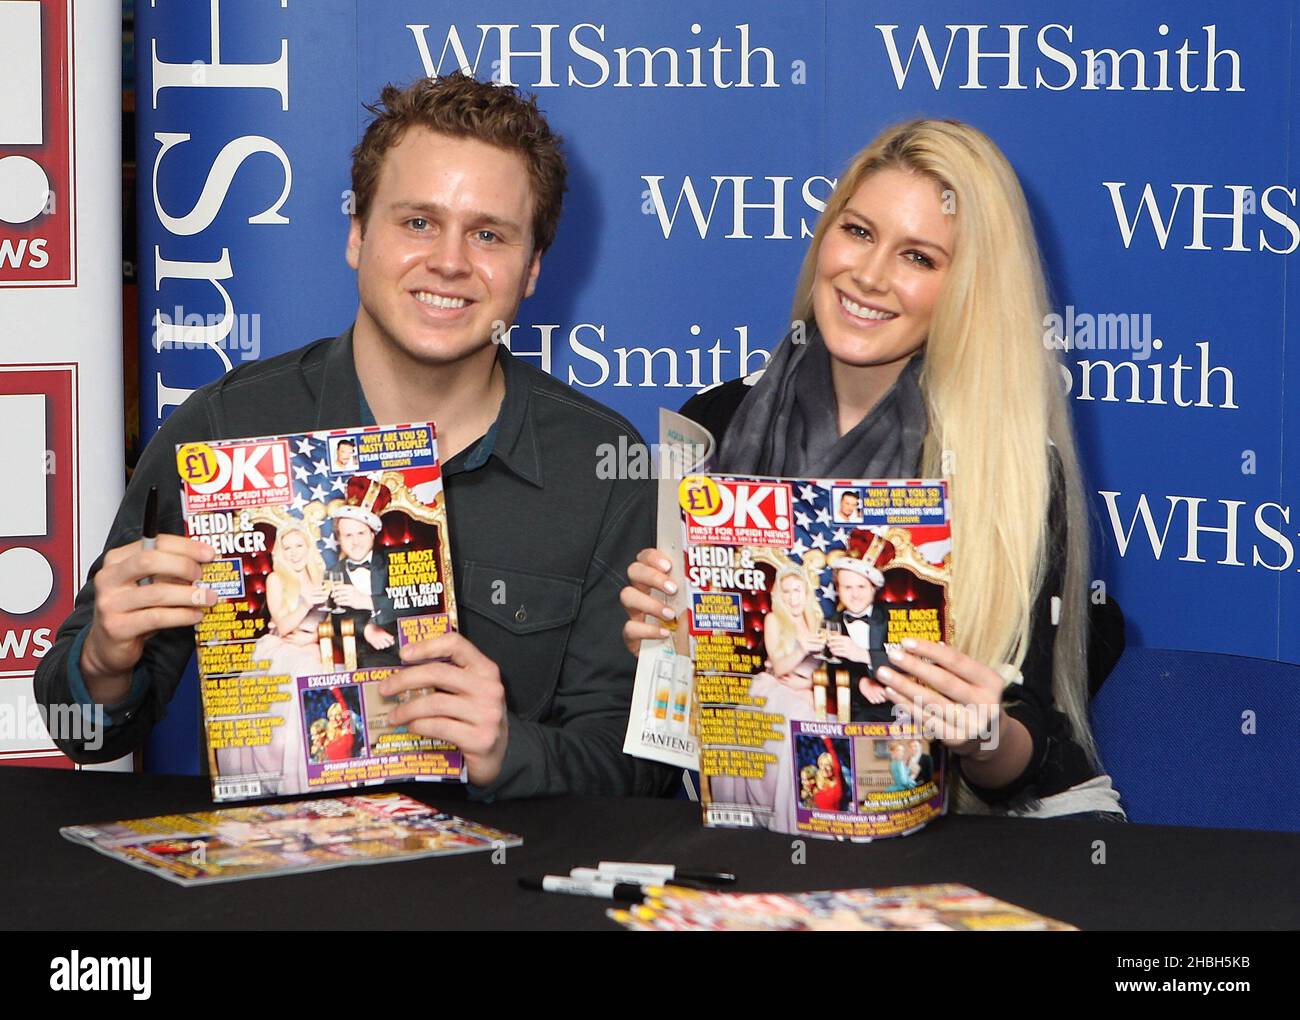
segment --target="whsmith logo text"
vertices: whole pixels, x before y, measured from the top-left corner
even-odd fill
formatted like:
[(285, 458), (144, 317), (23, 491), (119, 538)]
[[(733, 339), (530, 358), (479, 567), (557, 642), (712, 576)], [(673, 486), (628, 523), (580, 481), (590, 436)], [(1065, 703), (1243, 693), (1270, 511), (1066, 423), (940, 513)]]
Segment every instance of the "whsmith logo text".
[(584, 88), (693, 88), (697, 89), (778, 88), (777, 59), (773, 49), (752, 43), (749, 23), (736, 25), (710, 39), (700, 23), (689, 25), (689, 45), (620, 45), (605, 25), (587, 22), (565, 28), (559, 24), (480, 24), (463, 33), (455, 24), (439, 30), (428, 24), (408, 24), (426, 75), (434, 78), (457, 70), (504, 85), (533, 89), (569, 86)]

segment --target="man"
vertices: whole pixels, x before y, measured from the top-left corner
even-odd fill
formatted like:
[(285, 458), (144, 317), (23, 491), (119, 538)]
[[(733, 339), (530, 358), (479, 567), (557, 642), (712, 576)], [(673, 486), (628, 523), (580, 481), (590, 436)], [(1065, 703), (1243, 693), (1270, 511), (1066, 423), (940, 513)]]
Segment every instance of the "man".
[(887, 662), (885, 646), (888, 624), (888, 609), (875, 603), (875, 596), (884, 583), (883, 575), (877, 568), (854, 557), (847, 557), (837, 562), (833, 578), (841, 610), (828, 618), (841, 622), (841, 633), (831, 633), (828, 643), (831, 654), (844, 661), (842, 665), (828, 665), (828, 671), (843, 669), (848, 673), (850, 690), (850, 716), (853, 721), (891, 721), (893, 705), (881, 684), (874, 679), (876, 669)]
[(862, 523), (860, 504), (860, 494), (855, 490), (850, 489), (841, 491), (836, 521), (846, 523)]
[(347, 611), (335, 617), (335, 640), (339, 639), (342, 620), (351, 620), (357, 641), (357, 665), (362, 668), (401, 664), (397, 650), (396, 617), (392, 601), (387, 595), (388, 563), (384, 550), (375, 548), (375, 540), (382, 528), (381, 515), (389, 499), (389, 489), (378, 481), (359, 475), (349, 480), (346, 500), (331, 512), (334, 535), (338, 542), (339, 552), (335, 568), (343, 573), (345, 583), (330, 594), (335, 605)]
[(334, 470), (338, 472), (354, 472), (358, 470), (359, 466), (356, 454), (356, 443), (347, 437), (339, 440), (335, 448), (335, 457)]
[[(384, 695), (428, 689), (395, 708), (389, 721), (425, 736), (452, 741), (464, 751), (472, 796), (483, 798), (570, 793), (659, 794), (674, 773), (621, 754), (630, 697), (631, 665), (620, 641), (622, 568), (653, 540), (653, 488), (640, 482), (599, 478), (596, 454), (600, 444), (641, 441), (628, 422), (496, 346), (538, 281), (542, 256), (555, 237), (566, 173), (557, 139), (531, 99), (459, 74), (386, 89), (352, 158), (355, 202), (345, 256), (357, 273), (360, 306), (353, 326), (342, 334), (268, 360), (246, 364), (197, 392), (171, 415), (140, 460), (101, 557), (34, 680), (40, 702), (104, 705), (111, 724), (98, 753), (67, 739), (58, 745), (79, 762), (110, 760), (136, 748), (163, 714), (193, 649), (193, 625), (213, 596), (193, 585), (212, 550), (182, 536), (174, 443), (431, 419), (437, 421), (461, 629), (401, 651), (405, 668), (384, 683)], [(159, 487), (162, 529), (156, 550), (143, 550), (138, 538), (145, 493), (152, 483)]]

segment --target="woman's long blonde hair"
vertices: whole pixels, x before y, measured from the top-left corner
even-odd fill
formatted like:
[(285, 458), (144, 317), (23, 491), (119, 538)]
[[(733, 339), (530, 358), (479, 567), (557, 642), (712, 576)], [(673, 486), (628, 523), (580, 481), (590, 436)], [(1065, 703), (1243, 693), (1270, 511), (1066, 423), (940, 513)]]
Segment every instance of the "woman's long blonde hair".
[[(828, 201), (800, 271), (792, 320), (813, 322), (812, 290), (822, 241), (862, 182), (871, 174), (887, 168), (922, 174), (934, 180), (944, 211), (955, 216), (955, 250), (931, 319), (920, 382), (929, 414), (921, 473), (950, 479), (954, 564), (951, 592), (956, 648), (995, 668), (1004, 662), (1021, 668), (1030, 642), (1032, 608), (1050, 557), (1065, 556), (1061, 611), (1055, 637), (1052, 685), (1056, 704), (1069, 717), (1075, 736), (1094, 765), (1101, 768), (1087, 716), (1087, 616), (1088, 522), (1078, 459), (1058, 354), (1044, 339), (1049, 302), (1042, 264), (1023, 190), (1007, 159), (988, 137), (970, 125), (948, 120), (915, 120), (889, 128), (853, 159)], [(1050, 549), (1049, 508), (1053, 483), (1049, 439), (1055, 444), (1063, 468), (1068, 535), (1066, 550)], [(962, 783), (958, 791), (957, 808), (978, 812), (983, 805)]]
[(797, 622), (786, 606), (781, 591), (781, 586), (786, 579), (797, 579), (804, 586), (806, 597), (802, 617), (807, 628), (814, 632), (821, 628), (824, 618), (817, 597), (816, 586), (801, 566), (791, 564), (778, 570), (770, 589), (772, 593), (771, 608), (766, 619), (766, 633), (771, 634), (783, 654), (794, 647), (798, 640)]
[(325, 564), (315, 540), (304, 525), (294, 524), (280, 529), (277, 533), (272, 552), (273, 574), (278, 577), (284, 596), (286, 610), (297, 604), (301, 594), (299, 582), (295, 571), (285, 560), (281, 551), (283, 539), (291, 533), (299, 534), (305, 542), (307, 551), (305, 562), (306, 574), (314, 586), (319, 586), (323, 581), (325, 570)]

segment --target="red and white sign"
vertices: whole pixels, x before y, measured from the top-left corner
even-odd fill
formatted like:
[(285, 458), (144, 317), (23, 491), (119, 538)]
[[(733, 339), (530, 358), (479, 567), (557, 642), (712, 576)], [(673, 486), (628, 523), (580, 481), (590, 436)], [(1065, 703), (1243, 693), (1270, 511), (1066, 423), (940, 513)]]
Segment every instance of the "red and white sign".
[[(57, 750), (47, 727), (57, 717), (67, 720), (76, 706), (58, 705), (48, 714), (36, 701), (32, 683), (73, 603), (91, 560), (107, 536), (124, 482), (121, 316), (121, 5), (75, 0), (0, 0), (0, 289), (0, 460), (4, 467), (4, 492), (0, 496), (0, 764), (71, 768), (74, 764)], [(126, 759), (90, 768), (130, 768)]]
[(0, 433), (6, 452), (6, 493), (0, 501), (0, 677), (30, 674), (52, 644), (54, 632), (70, 612), (79, 584), (76, 514), (77, 498), (76, 365), (0, 366)]
[(0, 4), (0, 126), (0, 287), (70, 286), (76, 283), (75, 177), (73, 107), (72, 0), (6, 0)]

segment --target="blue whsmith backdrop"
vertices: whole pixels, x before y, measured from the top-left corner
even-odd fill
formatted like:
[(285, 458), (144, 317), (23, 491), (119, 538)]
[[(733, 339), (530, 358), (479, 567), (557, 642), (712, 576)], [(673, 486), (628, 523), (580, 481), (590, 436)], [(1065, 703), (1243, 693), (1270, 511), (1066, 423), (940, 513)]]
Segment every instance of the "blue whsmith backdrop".
[[(1128, 611), (1131, 644), (1300, 662), (1300, 634), (1289, 624), (1297, 609), (1296, 465), (1284, 460), (1288, 424), (1298, 413), (1297, 346), (1288, 346), (1287, 309), (1298, 295), (1285, 267), (1300, 241), (1295, 181), (1292, 53), (1296, 4), (988, 2), (974, 24), (970, 4), (664, 2), (650, 6), (586, 2), (277, 0), (161, 1), (139, 8), (138, 150), (141, 167), (141, 399), (146, 437), (187, 393), (244, 357), (275, 354), (346, 327), (357, 305), (354, 277), (344, 261), (349, 157), (381, 84), (465, 68), (532, 91), (567, 142), (572, 188), (556, 245), (509, 341), (514, 349), (653, 432), (657, 406), (678, 406), (693, 389), (755, 369), (785, 330), (794, 277), (818, 211), (849, 156), (888, 123), (918, 115), (964, 118), (989, 133), (1007, 153), (1029, 196), (1064, 332), (1075, 336), (1068, 375), (1098, 527), (1098, 573)], [(211, 346), (157, 349), (153, 323), (215, 315)], [(1129, 329), (1127, 349), (1096, 349), (1101, 326)]]

